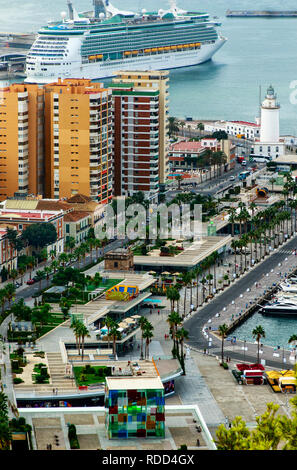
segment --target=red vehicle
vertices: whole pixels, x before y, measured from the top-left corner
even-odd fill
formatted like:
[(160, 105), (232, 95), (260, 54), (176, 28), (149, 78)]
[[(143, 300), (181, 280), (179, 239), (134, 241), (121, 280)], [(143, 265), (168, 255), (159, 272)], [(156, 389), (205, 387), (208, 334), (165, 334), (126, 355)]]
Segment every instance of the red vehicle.
[(27, 285), (31, 285), (35, 283), (35, 280), (34, 279), (30, 279), (27, 281)]
[(237, 162), (239, 163), (243, 163), (241, 162), (245, 160), (245, 157), (243, 156), (238, 156), (237, 158)]

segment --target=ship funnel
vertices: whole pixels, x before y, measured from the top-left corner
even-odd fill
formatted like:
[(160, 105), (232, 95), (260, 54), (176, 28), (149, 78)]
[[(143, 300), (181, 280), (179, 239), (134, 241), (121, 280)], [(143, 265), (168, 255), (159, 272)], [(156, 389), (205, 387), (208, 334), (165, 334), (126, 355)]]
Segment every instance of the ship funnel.
[(106, 17), (106, 9), (104, 0), (93, 0), (94, 10), (94, 16), (95, 18), (99, 18), (101, 16), (99, 16), (102, 12)]
[(71, 0), (67, 0), (67, 3), (69, 15), (69, 19), (72, 20), (74, 19), (74, 15), (73, 8)]

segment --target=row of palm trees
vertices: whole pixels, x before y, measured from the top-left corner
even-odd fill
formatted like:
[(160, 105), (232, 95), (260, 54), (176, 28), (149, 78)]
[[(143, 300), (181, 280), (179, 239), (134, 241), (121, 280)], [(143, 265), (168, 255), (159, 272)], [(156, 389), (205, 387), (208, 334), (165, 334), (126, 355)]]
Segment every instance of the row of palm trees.
[[(271, 245), (274, 249), (284, 242), (286, 238), (292, 236), (297, 227), (297, 219), (296, 215), (297, 207), (297, 200), (293, 199), (286, 206), (286, 201), (279, 201), (272, 206), (253, 215), (255, 208), (255, 204), (251, 203), (249, 207), (252, 212), (251, 216), (244, 203), (239, 204), (240, 211), (237, 215), (236, 209), (232, 208), (229, 209), (229, 219), (232, 225), (232, 235), (234, 238), (234, 226), (235, 222), (239, 222), (239, 228), (240, 234), (238, 239), (232, 238), (231, 246), (235, 254), (235, 274), (237, 269), (236, 256), (240, 252), (240, 272), (246, 270), (247, 266), (247, 250), (250, 246), (250, 264), (252, 264), (252, 260), (257, 261), (259, 251), (259, 259), (264, 258), (270, 251), (266, 249)], [(254, 259), (253, 253), (256, 255)], [(244, 258), (244, 266), (243, 263), (243, 256)]]
[[(173, 341), (173, 346), (172, 353), (173, 357), (177, 357), (179, 360), (183, 370), (184, 375), (185, 374), (184, 351), (184, 341), (189, 338), (189, 332), (183, 328), (182, 323), (183, 325), (183, 319), (177, 311), (171, 310), (171, 313), (168, 315), (167, 322), (169, 325), (169, 330), (171, 337)], [(181, 328), (177, 327), (181, 326)]]
[[(212, 289), (217, 290), (217, 264), (219, 259), (219, 255), (217, 251), (215, 251), (201, 262), (197, 267), (192, 270), (182, 273), (175, 284), (167, 288), (166, 293), (167, 298), (170, 300), (171, 306), (171, 311), (175, 310), (180, 311), (179, 301), (180, 299), (180, 295), (179, 290), (184, 286), (184, 293), (183, 316), (186, 316), (186, 308), (188, 297), (189, 299), (190, 305), (194, 305), (194, 296), (197, 309), (200, 304), (200, 300), (202, 300), (202, 304), (205, 302), (208, 289), (208, 296), (212, 296)], [(218, 283), (225, 281), (229, 282), (229, 276), (225, 275)], [(202, 299), (199, 300), (199, 286), (202, 286)], [(192, 287), (196, 287), (195, 291)]]
[[(256, 340), (257, 344), (257, 362), (259, 365), (260, 361), (260, 344), (263, 337), (264, 339), (266, 334), (264, 329), (261, 325), (257, 325), (252, 331), (252, 335), (255, 340)], [(226, 337), (227, 337), (229, 333), (229, 329), (227, 325), (223, 324), (218, 326), (218, 332), (222, 339), (221, 342), (221, 361), (224, 362), (224, 341)], [(293, 343), (296, 347), (297, 341), (297, 334), (292, 334), (294, 335), (291, 335), (288, 341), (289, 344)]]

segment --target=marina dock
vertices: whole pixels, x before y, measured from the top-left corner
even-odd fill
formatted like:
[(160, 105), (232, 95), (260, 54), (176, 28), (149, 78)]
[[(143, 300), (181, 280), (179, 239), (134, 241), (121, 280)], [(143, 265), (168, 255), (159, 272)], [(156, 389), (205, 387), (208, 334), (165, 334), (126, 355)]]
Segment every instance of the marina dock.
[(226, 17), (234, 17), (241, 18), (258, 17), (262, 18), (264, 17), (273, 18), (277, 18), (281, 17), (284, 18), (293, 17), (297, 17), (297, 11), (275, 11), (271, 10), (263, 11), (250, 10), (252, 11), (240, 10), (236, 11), (232, 10), (227, 10), (226, 15)]
[(0, 79), (10, 79), (16, 77), (25, 77), (25, 68), (26, 56), (35, 38), (35, 34), (12, 33), (0, 32)]

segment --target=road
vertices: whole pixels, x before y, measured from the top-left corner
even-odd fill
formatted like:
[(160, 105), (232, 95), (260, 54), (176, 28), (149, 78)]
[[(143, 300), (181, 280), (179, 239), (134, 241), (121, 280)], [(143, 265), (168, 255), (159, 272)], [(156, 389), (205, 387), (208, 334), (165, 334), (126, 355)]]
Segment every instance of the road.
[[(267, 272), (274, 268), (288, 256), (286, 253), (287, 250), (292, 250), (296, 248), (296, 237), (283, 246), (285, 249), (281, 249), (271, 255), (247, 274), (232, 285), (220, 295), (216, 297), (208, 304), (204, 307), (200, 309), (198, 313), (184, 322), (184, 326), (190, 333), (187, 343), (191, 346), (200, 350), (207, 349), (208, 347), (208, 342), (202, 333), (203, 326), (214, 316), (214, 312), (218, 312), (222, 310), (223, 306), (228, 305), (241, 294), (242, 294)], [(228, 354), (235, 359), (243, 358), (243, 353), (229, 351)], [(245, 359), (250, 362), (255, 362), (255, 355), (252, 357), (245, 354)], [(282, 367), (282, 362), (270, 361), (275, 366)], [(217, 348), (217, 354), (219, 354), (220, 348)]]
[[(22, 288), (17, 289), (16, 292), (15, 299), (16, 301), (22, 298), (25, 300), (32, 297), (38, 291), (47, 287), (47, 284), (51, 284), (45, 279), (41, 281), (41, 285), (39, 282), (27, 287), (22, 286)], [(104, 253), (111, 251), (117, 248), (122, 247), (123, 243), (123, 240), (115, 240), (104, 247)], [(78, 262), (71, 263), (71, 266), (77, 268), (81, 268), (85, 265), (89, 264), (91, 261), (91, 257), (89, 253), (86, 257), (84, 264), (80, 262), (78, 267)], [(34, 273), (38, 270), (43, 268), (46, 265), (51, 263), (46, 263), (48, 264), (39, 265), (32, 274), (32, 277), (34, 277)], [(95, 260), (95, 251), (94, 249), (92, 257), (93, 261)], [(52, 279), (53, 275), (52, 273), (49, 277), (49, 281)], [(8, 308), (8, 301), (5, 306), (5, 308)]]

